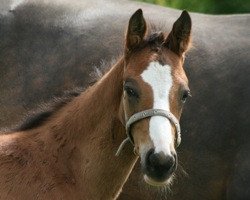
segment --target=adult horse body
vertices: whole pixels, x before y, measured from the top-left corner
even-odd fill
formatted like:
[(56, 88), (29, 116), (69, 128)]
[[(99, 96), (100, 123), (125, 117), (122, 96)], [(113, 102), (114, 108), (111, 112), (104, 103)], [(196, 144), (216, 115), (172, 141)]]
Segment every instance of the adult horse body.
[[(249, 15), (214, 16), (197, 14), (191, 14), (194, 22), (193, 33), (194, 48), (186, 59), (186, 69), (191, 81), (191, 88), (193, 97), (186, 109), (182, 118), (183, 142), (180, 148), (179, 159), (189, 176), (178, 181), (172, 188), (172, 195), (168, 195), (168, 199), (249, 199), (250, 171), (250, 162), (248, 154), (250, 148), (249, 139), (249, 129), (250, 119), (246, 117), (250, 114), (248, 103), (250, 96), (248, 86), (250, 82), (249, 71), (249, 48)], [(74, 85), (88, 85), (91, 79), (89, 74), (95, 70), (92, 66), (98, 66), (101, 59), (111, 60), (114, 54), (122, 49), (120, 42), (126, 22), (130, 13), (139, 7), (143, 8), (154, 22), (165, 22), (166, 29), (170, 30), (170, 25), (180, 12), (175, 10), (139, 3), (122, 1), (118, 4), (110, 0), (106, 4), (102, 1), (82, 3), (78, 2), (50, 3), (27, 1), (9, 12), (9, 8), (1, 10), (0, 29), (0, 68), (1, 113), (0, 118), (3, 127), (17, 122), (27, 109), (33, 108), (42, 101), (49, 99), (55, 94), (70, 88)], [(127, 184), (121, 198), (126, 199), (152, 199), (152, 196), (159, 196), (163, 199), (167, 195), (146, 187), (142, 183), (138, 183), (139, 171), (132, 173), (131, 179)], [(119, 13), (113, 13), (119, 9)], [(111, 20), (113, 25), (108, 24)]]

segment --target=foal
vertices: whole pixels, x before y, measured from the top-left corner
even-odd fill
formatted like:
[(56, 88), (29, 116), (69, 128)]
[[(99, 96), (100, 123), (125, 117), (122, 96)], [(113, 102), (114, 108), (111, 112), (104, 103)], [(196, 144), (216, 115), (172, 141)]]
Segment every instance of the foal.
[[(170, 180), (177, 166), (177, 158), (175, 146), (180, 143), (180, 133), (178, 120), (180, 117), (183, 105), (189, 94), (188, 81), (183, 69), (184, 55), (188, 48), (190, 42), (191, 20), (189, 15), (185, 10), (174, 24), (172, 30), (168, 36), (161, 32), (152, 34), (148, 33), (146, 23), (141, 8), (134, 13), (130, 19), (126, 36), (126, 42), (124, 55), (119, 60), (97, 83), (52, 113), (43, 115), (21, 127), (15, 132), (4, 133), (0, 137), (0, 199), (116, 199), (129, 175), (139, 155), (141, 160), (145, 181), (152, 185), (166, 185)], [(133, 145), (125, 143), (129, 140)]]

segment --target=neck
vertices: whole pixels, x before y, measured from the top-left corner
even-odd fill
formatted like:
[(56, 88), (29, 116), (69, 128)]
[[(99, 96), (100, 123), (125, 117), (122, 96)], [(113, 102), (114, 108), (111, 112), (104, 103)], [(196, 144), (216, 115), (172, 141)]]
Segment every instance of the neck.
[[(71, 102), (63, 109), (58, 114), (56, 125), (58, 126), (54, 128), (53, 137), (61, 139), (55, 141), (67, 141), (66, 145), (68, 150), (70, 149), (72, 155), (67, 162), (71, 164), (72, 170), (80, 190), (84, 192), (84, 199), (115, 199), (118, 195), (122, 187), (126, 181), (137, 159), (133, 152), (131, 144), (127, 146), (119, 157), (114, 156), (121, 142), (125, 137), (125, 129), (118, 117), (119, 107), (122, 94), (123, 82), (123, 59), (121, 59), (103, 78), (85, 92)], [(51, 126), (55, 127), (55, 123), (51, 123)], [(63, 144), (58, 145), (62, 146)]]

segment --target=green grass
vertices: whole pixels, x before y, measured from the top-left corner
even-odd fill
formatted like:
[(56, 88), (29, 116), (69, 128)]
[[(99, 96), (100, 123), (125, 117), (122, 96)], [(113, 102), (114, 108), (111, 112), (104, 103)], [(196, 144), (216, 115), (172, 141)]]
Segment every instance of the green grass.
[(250, 13), (250, 0), (138, 0), (141, 1), (156, 4), (169, 7), (180, 9), (186, 9), (189, 11), (205, 13), (214, 14), (223, 14), (244, 13)]

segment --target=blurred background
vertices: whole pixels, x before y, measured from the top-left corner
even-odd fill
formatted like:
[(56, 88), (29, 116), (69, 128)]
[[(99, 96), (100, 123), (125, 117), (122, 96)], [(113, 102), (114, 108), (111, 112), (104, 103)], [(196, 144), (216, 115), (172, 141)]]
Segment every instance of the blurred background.
[(180, 9), (187, 9), (188, 11), (204, 13), (211, 14), (229, 14), (246, 13), (250, 13), (250, 0), (139, 0), (139, 1), (156, 4), (163, 6), (165, 6)]

